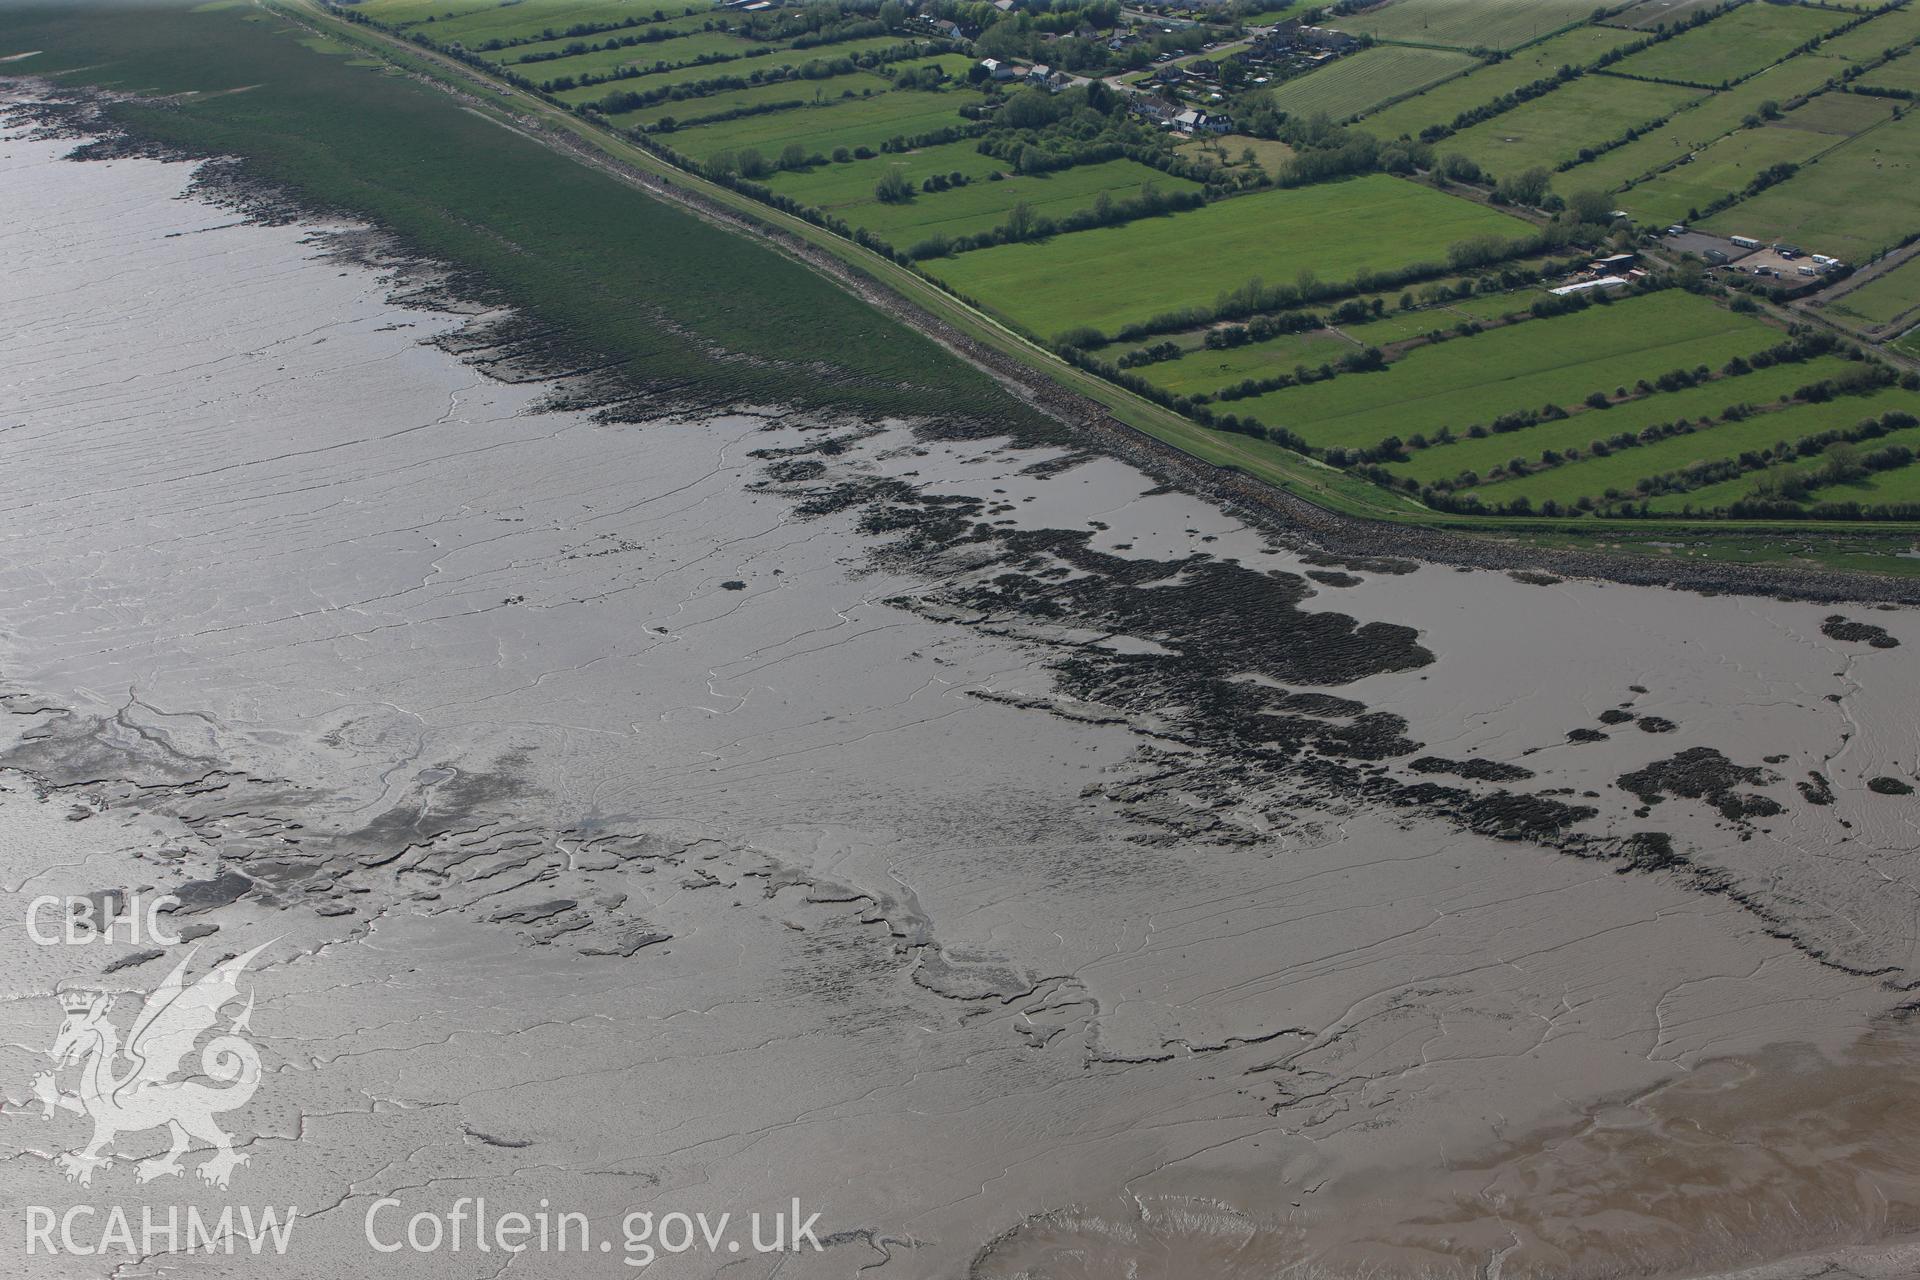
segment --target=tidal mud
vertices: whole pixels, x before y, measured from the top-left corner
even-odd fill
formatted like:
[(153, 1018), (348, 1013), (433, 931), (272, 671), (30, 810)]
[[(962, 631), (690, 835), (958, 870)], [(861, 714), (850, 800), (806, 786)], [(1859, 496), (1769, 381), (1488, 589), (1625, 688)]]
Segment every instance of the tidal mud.
[[(453, 305), (430, 265), (383, 260), (372, 229), (235, 213), (187, 194), (197, 167), (128, 153), (80, 164), (27, 124), (0, 136), (12, 305), (1, 429), (1, 872), (22, 917), (33, 895), (167, 894), (207, 959), (264, 944), (252, 1020), (265, 1074), (238, 1127), (249, 1163), (226, 1190), (112, 1168), (84, 1188), (61, 1177), (73, 1124), (43, 1117), (29, 1087), (59, 1021), (56, 987), (150, 992), (176, 953), (135, 942), (41, 947), (10, 925), (0, 1075), (11, 1203), (300, 1204), (304, 1221), (275, 1277), (478, 1275), (470, 1258), (370, 1252), (362, 1221), (381, 1198), (439, 1211), (464, 1194), (523, 1211), (543, 1199), (615, 1223), (625, 1211), (819, 1209), (823, 1252), (727, 1260), (726, 1275), (1330, 1275), (1681, 1275), (1899, 1242), (1915, 1197), (1899, 1107), (1913, 1085), (1915, 803), (1874, 784), (1916, 774), (1912, 613), (1835, 635), (1831, 606), (1532, 577), (1321, 549), (1066, 438), (1010, 437), (993, 424), (859, 419), (643, 398), (493, 359), (513, 318)], [(227, 1274), (221, 1257), (25, 1258), (18, 1230), (0, 1240), (8, 1274)], [(622, 1258), (526, 1254), (506, 1275), (631, 1275)], [(659, 1257), (659, 1275), (716, 1275), (710, 1256)]]

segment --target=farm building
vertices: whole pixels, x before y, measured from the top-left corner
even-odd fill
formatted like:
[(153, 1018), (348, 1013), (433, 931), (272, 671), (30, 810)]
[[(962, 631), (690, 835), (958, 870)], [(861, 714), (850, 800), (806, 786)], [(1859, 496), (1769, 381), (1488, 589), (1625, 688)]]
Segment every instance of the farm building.
[(1561, 296), (1577, 294), (1626, 286), (1630, 282), (1625, 278), (1614, 274), (1555, 288), (1549, 291), (1552, 295)]

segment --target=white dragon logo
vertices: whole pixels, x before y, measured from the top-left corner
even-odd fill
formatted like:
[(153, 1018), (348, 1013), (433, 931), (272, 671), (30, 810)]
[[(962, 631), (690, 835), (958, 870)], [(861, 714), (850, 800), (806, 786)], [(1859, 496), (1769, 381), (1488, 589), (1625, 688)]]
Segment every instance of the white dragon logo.
[(58, 1159), (68, 1179), (89, 1186), (96, 1169), (112, 1165), (113, 1157), (102, 1152), (119, 1134), (163, 1127), (171, 1129), (172, 1147), (164, 1155), (138, 1162), (139, 1182), (182, 1173), (180, 1158), (198, 1142), (215, 1150), (195, 1171), (207, 1183), (226, 1189), (235, 1166), (249, 1163), (249, 1156), (235, 1153), (230, 1136), (214, 1121), (217, 1114), (246, 1106), (261, 1080), (260, 1058), (254, 1046), (239, 1033), (249, 1029), (253, 997), (223, 1032), (207, 1042), (200, 1055), (200, 1073), (224, 1087), (213, 1087), (194, 1078), (172, 1080), (200, 1038), (217, 1024), (223, 1007), (238, 997), (237, 982), (245, 968), (270, 942), (226, 960), (188, 987), (183, 977), (194, 956), (191, 952), (144, 1002), (122, 1053), (119, 1029), (107, 1018), (115, 997), (109, 992), (64, 991), (58, 996), (67, 1016), (49, 1053), (61, 1068), (82, 1064), (78, 1093), (60, 1092), (53, 1070), (36, 1077), (32, 1087), (48, 1118), (58, 1109), (90, 1117), (95, 1129), (83, 1150), (61, 1154)]

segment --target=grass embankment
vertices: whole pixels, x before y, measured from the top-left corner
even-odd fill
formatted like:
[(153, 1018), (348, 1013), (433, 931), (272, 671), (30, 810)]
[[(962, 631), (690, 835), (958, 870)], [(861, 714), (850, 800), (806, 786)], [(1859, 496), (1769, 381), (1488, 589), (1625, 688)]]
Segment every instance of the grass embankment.
[(243, 156), (250, 174), (301, 194), (320, 207), (348, 212), (391, 229), (421, 252), (461, 265), (531, 319), (569, 336), (584, 364), (612, 361), (641, 382), (731, 403), (830, 404), (885, 411), (1026, 413), (992, 381), (929, 341), (768, 247), (712, 226), (500, 124), (429, 87), (340, 56), (319, 54), (281, 17), (250, 7), (145, 6), (133, 22), (121, 6), (97, 2), (3, 6), (8, 43), (40, 51), (34, 73), (146, 94), (179, 95), (170, 106), (117, 105), (111, 110), (138, 132), (197, 152)]

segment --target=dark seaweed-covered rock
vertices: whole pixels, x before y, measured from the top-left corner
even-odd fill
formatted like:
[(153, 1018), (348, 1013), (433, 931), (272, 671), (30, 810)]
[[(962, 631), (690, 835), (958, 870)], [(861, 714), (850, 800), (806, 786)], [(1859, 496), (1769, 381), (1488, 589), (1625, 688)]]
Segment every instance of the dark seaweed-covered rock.
[(1797, 782), (1797, 787), (1804, 800), (1810, 804), (1820, 806), (1832, 805), (1834, 798), (1834, 794), (1827, 779), (1818, 772), (1809, 771), (1807, 779)]
[(1569, 731), (1567, 736), (1570, 741), (1581, 743), (1590, 743), (1608, 740), (1609, 735), (1599, 730), (1584, 727)]
[(1645, 732), (1658, 734), (1674, 732), (1677, 728), (1675, 722), (1662, 717), (1649, 715), (1641, 717), (1638, 722), (1638, 727)]
[(1889, 776), (1877, 776), (1867, 781), (1868, 789), (1878, 794), (1893, 796), (1906, 796), (1914, 793), (1914, 787), (1905, 781)]
[(1403, 575), (1415, 572), (1419, 566), (1416, 562), (1395, 557), (1379, 556), (1336, 556), (1317, 551), (1309, 551), (1301, 554), (1300, 559), (1306, 564), (1323, 568), (1333, 568), (1393, 575)]
[(1519, 765), (1500, 761), (1478, 759), (1459, 761), (1433, 756), (1422, 756), (1412, 761), (1409, 766), (1415, 772), (1430, 774), (1448, 774), (1473, 780), (1501, 782), (1529, 779), (1535, 776), (1533, 771)]
[(1333, 695), (1315, 692), (1292, 692), (1281, 695), (1275, 702), (1275, 708), (1289, 712), (1322, 718), (1349, 718), (1360, 715), (1368, 710), (1365, 704)]
[(1762, 785), (1778, 781), (1778, 776), (1761, 767), (1737, 765), (1712, 747), (1695, 747), (1616, 779), (1616, 785), (1640, 799), (1646, 805), (1656, 804), (1669, 795), (1705, 801), (1729, 819), (1770, 816), (1782, 812), (1781, 806), (1768, 797), (1735, 791), (1735, 787)]
[(1634, 713), (1621, 709), (1615, 708), (1606, 710), (1599, 714), (1598, 718), (1603, 724), (1614, 725), (1632, 722), (1635, 718)]
[(1598, 811), (1591, 806), (1576, 806), (1537, 796), (1502, 792), (1473, 800), (1463, 807), (1463, 815), (1475, 831), (1505, 839), (1551, 840), (1575, 824), (1596, 815)]
[(1659, 831), (1636, 832), (1622, 842), (1620, 852), (1632, 869), (1643, 871), (1664, 870), (1684, 865), (1685, 861), (1674, 849), (1671, 834)]
[(1822, 633), (1830, 639), (1851, 642), (1864, 642), (1875, 648), (1887, 649), (1897, 647), (1900, 642), (1877, 625), (1857, 622), (1839, 614), (1827, 616), (1822, 625)]
[(1565, 579), (1553, 574), (1534, 570), (1516, 569), (1509, 571), (1508, 576), (1515, 581), (1525, 584), (1545, 586), (1559, 584)]
[(1352, 574), (1332, 570), (1310, 569), (1305, 571), (1305, 576), (1313, 581), (1332, 587), (1352, 587), (1360, 584), (1364, 579)]

